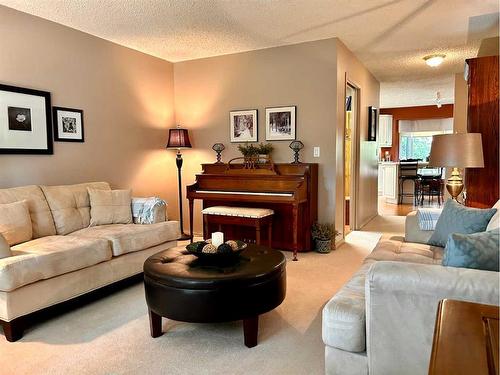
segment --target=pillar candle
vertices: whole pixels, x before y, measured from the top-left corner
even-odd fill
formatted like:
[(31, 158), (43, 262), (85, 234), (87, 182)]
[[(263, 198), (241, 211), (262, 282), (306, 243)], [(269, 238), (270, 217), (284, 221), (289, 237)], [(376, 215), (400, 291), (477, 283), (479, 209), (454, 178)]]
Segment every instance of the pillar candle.
[(211, 237), (212, 243), (216, 248), (220, 245), (224, 243), (224, 234), (221, 232), (214, 232)]

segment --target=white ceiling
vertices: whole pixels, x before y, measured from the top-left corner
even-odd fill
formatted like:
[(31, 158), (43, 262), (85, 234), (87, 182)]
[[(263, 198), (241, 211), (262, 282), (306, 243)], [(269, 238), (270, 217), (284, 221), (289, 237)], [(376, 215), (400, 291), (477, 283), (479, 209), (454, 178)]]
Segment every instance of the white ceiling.
[(421, 79), (409, 81), (399, 81), (381, 82), (380, 108), (404, 107), (413, 106), (432, 105), (437, 104), (436, 99), (438, 91), (441, 97), (441, 104), (447, 104), (454, 103), (454, 90), (455, 76), (447, 74), (442, 76)]
[[(381, 82), (419, 81), (448, 76), (463, 69), (464, 58), (475, 57), (481, 38), (498, 35), (498, 0), (235, 0), (5, 0), (0, 0), (1, 4), (60, 23), (173, 62), (264, 48), (333, 37), (339, 37)], [(423, 63), (422, 56), (436, 52), (445, 53), (448, 57), (439, 68), (431, 69)]]

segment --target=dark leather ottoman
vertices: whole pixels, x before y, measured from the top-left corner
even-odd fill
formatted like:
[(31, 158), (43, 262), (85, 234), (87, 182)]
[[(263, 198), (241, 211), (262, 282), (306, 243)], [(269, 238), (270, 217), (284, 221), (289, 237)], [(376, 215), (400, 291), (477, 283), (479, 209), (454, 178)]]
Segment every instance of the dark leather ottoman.
[(167, 250), (149, 257), (144, 264), (145, 295), (149, 311), (151, 337), (161, 336), (161, 317), (181, 321), (199, 323), (222, 322), (243, 320), (245, 344), (249, 348), (257, 345), (258, 323), (258, 316), (273, 309), (281, 304), (286, 294), (286, 266), (285, 258), (281, 252), (263, 246), (249, 245), (237, 262), (224, 265), (208, 264), (191, 255), (182, 247)]

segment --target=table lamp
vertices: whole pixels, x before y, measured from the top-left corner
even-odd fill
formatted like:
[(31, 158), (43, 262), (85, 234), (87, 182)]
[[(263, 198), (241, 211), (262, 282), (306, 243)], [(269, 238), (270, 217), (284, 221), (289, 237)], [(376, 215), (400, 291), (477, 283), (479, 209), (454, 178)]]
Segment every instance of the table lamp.
[(482, 141), (481, 133), (457, 133), (455, 134), (449, 134), (435, 135), (432, 142), (429, 163), (430, 166), (439, 167), (449, 167), (453, 168), (450, 178), (447, 179), (446, 187), (452, 198), (456, 200), (464, 188), (463, 180), (460, 172), (458, 168), (484, 168)]
[(186, 240), (191, 238), (190, 236), (184, 233), (183, 224), (182, 194), (181, 170), (183, 162), (181, 151), (181, 149), (185, 149), (192, 148), (189, 138), (189, 134), (187, 129), (183, 129), (178, 124), (177, 127), (169, 130), (168, 142), (166, 146), (167, 149), (177, 149), (176, 162), (177, 167), (178, 171), (178, 182), (179, 204), (179, 212), (180, 228), (181, 236), (178, 240)]

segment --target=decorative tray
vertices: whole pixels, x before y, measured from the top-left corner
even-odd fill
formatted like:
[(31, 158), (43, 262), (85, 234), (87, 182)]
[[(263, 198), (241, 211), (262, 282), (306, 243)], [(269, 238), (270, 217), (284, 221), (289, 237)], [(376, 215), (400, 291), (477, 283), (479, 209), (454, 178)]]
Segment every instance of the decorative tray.
[(212, 260), (227, 260), (236, 258), (247, 246), (247, 244), (239, 240), (235, 241), (230, 240), (216, 247), (212, 245), (211, 240), (201, 241), (194, 242), (186, 246), (186, 249), (189, 253), (194, 255), (201, 259)]

